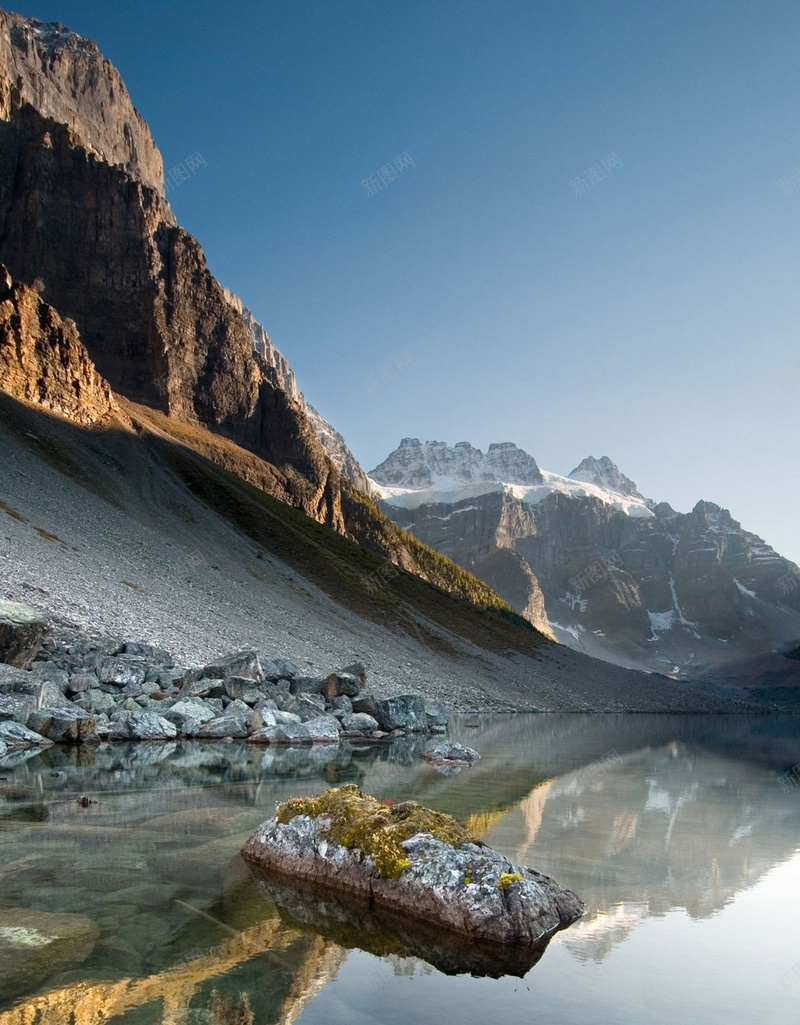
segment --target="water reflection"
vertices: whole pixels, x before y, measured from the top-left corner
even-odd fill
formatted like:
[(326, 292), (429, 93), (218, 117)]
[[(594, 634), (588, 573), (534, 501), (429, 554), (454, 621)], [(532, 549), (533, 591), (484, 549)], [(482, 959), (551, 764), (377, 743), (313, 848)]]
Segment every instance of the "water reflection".
[[(681, 717), (540, 715), (481, 719), (477, 729), (454, 729), (454, 736), (482, 752), (482, 761), (458, 776), (442, 776), (418, 758), (424, 739), (362, 749), (320, 747), (277, 752), (240, 744), (107, 745), (94, 749), (52, 749), (0, 762), (0, 916), (16, 909), (92, 920), (99, 934), (93, 950), (83, 961), (42, 968), (25, 990), (15, 989), (2, 959), (29, 957), (30, 948), (0, 948), (0, 1025), (100, 1025), (104, 1022), (276, 1024), (334, 1014), (322, 991), (355, 996), (354, 966), (364, 990), (364, 965), (383, 965), (393, 977), (414, 978), (408, 1014), (376, 1020), (418, 1021), (438, 977), (426, 961), (448, 971), (447, 957), (431, 947), (413, 949), (399, 931), (365, 938), (365, 922), (344, 933), (321, 921), (311, 929), (309, 909), (263, 894), (237, 854), (241, 845), (279, 800), (346, 782), (397, 800), (412, 798), (467, 819), (472, 829), (504, 853), (551, 875), (586, 901), (588, 916), (553, 940), (575, 966), (605, 963), (614, 950), (633, 943), (641, 924), (681, 909), (699, 923), (730, 905), (800, 847), (799, 790), (785, 794), (777, 779), (800, 759), (800, 723), (790, 720)], [(551, 962), (562, 986), (570, 986), (569, 972), (550, 950), (531, 974), (546, 995)], [(494, 1013), (513, 1015), (511, 991), (496, 990)], [(355, 945), (378, 956), (349, 952)], [(475, 1004), (474, 1021), (487, 1017)]]

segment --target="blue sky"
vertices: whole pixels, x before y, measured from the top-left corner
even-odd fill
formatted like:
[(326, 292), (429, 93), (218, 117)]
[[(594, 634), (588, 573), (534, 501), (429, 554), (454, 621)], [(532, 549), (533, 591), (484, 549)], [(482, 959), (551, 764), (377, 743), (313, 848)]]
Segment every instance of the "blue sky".
[[(202, 241), (213, 273), (245, 301), (288, 357), (308, 398), (342, 432), (366, 469), (376, 465), (406, 435), (451, 442), (515, 441), (549, 470), (567, 473), (586, 455), (610, 455), (647, 495), (686, 511), (700, 498), (717, 502), (786, 555), (799, 561), (800, 453), (797, 445), (800, 369), (798, 334), (800, 169), (792, 192), (777, 183), (800, 167), (800, 100), (797, 64), (800, 6), (789, 2), (558, 2), (361, 2), (106, 3), (40, 0), (16, 9), (92, 36), (119, 70), (170, 167), (199, 151), (207, 164), (169, 194), (179, 221)], [(403, 152), (415, 163), (370, 197), (360, 183)], [(570, 182), (614, 152), (622, 163), (577, 196)], [(365, 380), (405, 351), (414, 363), (370, 393)]]

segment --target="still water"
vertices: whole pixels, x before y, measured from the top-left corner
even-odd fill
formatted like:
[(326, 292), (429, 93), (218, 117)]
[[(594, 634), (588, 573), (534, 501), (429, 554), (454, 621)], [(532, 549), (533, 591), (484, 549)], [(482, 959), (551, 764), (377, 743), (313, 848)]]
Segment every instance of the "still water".
[[(673, 1025), (788, 1025), (800, 1019), (800, 780), (782, 776), (800, 761), (800, 720), (728, 717), (527, 715), (459, 718), (450, 733), (483, 754), (473, 769), (445, 776), (418, 758), (424, 739), (367, 749), (296, 749), (277, 752), (245, 745), (184, 743), (108, 745), (92, 751), (59, 749), (0, 761), (0, 1025), (265, 1025), (299, 1022), (303, 1025), (526, 1023)], [(237, 851), (279, 800), (346, 782), (394, 801), (412, 798), (467, 820), (475, 834), (507, 855), (551, 875), (586, 902), (586, 917), (554, 938), (541, 959), (522, 979), (445, 975), (399, 943), (374, 944), (297, 921), (265, 898)], [(41, 936), (48, 930), (64, 937), (43, 956)]]

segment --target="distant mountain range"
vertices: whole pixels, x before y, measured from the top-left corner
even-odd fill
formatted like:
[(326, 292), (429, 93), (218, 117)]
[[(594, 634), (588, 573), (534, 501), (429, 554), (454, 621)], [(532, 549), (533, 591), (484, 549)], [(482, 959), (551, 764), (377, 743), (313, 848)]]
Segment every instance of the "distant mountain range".
[(617, 663), (692, 675), (713, 665), (776, 649), (800, 637), (800, 570), (715, 504), (702, 500), (686, 515), (646, 498), (608, 457), (587, 457), (565, 477), (540, 469), (534, 458), (510, 443), (491, 445), (485, 454), (463, 441), (454, 446), (408, 438), (369, 474), (382, 507), (397, 524), (485, 580), (543, 631), (550, 629), (559, 640), (574, 648)]

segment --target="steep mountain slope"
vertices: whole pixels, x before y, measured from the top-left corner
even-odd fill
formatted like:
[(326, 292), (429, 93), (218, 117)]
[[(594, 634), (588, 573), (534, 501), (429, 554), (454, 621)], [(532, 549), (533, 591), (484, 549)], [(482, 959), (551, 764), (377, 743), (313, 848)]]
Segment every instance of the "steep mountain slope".
[[(566, 478), (540, 469), (541, 483), (517, 478), (508, 465), (476, 475), (471, 466), (486, 467), (481, 454), (463, 442), (449, 450), (441, 443), (406, 439), (372, 474), (381, 505), (397, 524), (480, 576), (542, 628), (544, 614), (557, 638), (575, 648), (621, 664), (686, 672), (772, 650), (800, 635), (800, 571), (713, 503), (699, 502), (688, 515), (646, 499), (610, 459), (588, 457)], [(524, 454), (514, 456), (514, 466), (523, 461)]]

